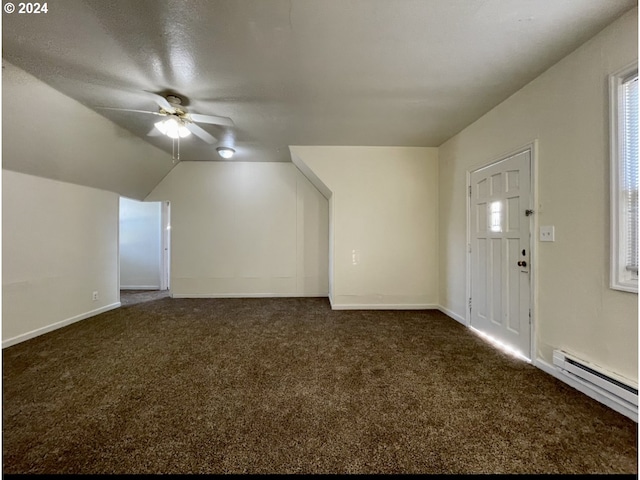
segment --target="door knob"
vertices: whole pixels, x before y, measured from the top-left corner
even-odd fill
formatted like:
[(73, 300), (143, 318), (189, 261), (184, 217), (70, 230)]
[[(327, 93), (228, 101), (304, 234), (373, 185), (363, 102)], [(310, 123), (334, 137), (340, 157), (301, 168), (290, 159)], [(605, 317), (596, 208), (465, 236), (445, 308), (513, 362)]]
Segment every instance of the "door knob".
[(518, 261), (518, 266), (524, 267), (528, 266), (527, 265), (526, 261)]

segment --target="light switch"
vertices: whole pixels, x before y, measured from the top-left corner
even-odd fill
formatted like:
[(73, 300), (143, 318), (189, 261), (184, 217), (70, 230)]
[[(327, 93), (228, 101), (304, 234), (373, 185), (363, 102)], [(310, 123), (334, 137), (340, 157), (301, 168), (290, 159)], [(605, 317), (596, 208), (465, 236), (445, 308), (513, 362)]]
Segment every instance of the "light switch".
[(553, 226), (540, 226), (540, 241), (543, 242), (554, 242), (555, 240), (555, 227)]

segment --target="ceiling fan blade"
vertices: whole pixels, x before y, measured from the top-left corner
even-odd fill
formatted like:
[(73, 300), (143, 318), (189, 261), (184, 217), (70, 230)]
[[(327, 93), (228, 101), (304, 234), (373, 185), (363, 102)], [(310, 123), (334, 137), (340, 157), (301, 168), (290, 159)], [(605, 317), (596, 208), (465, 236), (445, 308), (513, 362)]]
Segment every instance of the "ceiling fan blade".
[(109, 107), (95, 107), (96, 109), (107, 110), (124, 111), (129, 112), (133, 112), (149, 114), (164, 116), (164, 114), (157, 112), (140, 110), (130, 109), (119, 108)]
[(227, 126), (234, 126), (234, 122), (230, 118), (226, 117), (206, 115), (194, 113), (190, 113), (189, 115), (194, 122), (211, 124)]
[(199, 137), (206, 142), (210, 144), (216, 143), (217, 139), (200, 127), (192, 123), (186, 123), (185, 127), (195, 135)]
[(167, 100), (167, 99), (160, 95), (153, 93), (154, 92), (145, 91), (161, 108), (171, 113), (175, 113), (175, 109)]
[(155, 127), (153, 127), (147, 134), (147, 136), (162, 136), (163, 134)]

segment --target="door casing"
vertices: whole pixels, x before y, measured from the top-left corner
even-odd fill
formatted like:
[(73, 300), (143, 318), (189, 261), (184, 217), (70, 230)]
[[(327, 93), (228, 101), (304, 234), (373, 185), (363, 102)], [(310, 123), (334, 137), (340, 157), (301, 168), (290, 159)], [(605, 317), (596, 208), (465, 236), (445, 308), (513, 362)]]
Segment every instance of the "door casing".
[(160, 287), (161, 290), (170, 290), (170, 265), (171, 261), (170, 242), (171, 235), (170, 228), (171, 223), (170, 220), (170, 201), (162, 201), (161, 206), (161, 270), (160, 274), (161, 278)]
[(472, 270), (471, 261), (471, 199), (468, 193), (471, 187), (471, 176), (472, 172), (489, 166), (525, 151), (530, 151), (531, 166), (530, 179), (530, 203), (534, 212), (531, 218), (529, 246), (530, 258), (530, 308), (531, 312), (530, 333), (530, 347), (531, 363), (536, 365), (536, 351), (537, 343), (536, 339), (537, 309), (537, 257), (538, 257), (536, 236), (538, 231), (538, 216), (542, 209), (542, 205), (538, 203), (538, 139), (516, 149), (503, 153), (489, 161), (474, 165), (466, 170), (466, 186), (465, 190), (467, 217), (466, 228), (466, 283), (465, 322), (467, 327), (471, 328), (471, 315), (469, 305), (471, 297)]

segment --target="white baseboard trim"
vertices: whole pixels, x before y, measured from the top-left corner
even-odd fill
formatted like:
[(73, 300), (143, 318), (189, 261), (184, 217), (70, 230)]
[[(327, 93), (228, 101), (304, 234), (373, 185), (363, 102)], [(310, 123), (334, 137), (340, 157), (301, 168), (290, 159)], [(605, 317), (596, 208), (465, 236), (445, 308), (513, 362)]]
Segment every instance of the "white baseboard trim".
[(121, 284), (120, 289), (121, 290), (161, 290), (160, 286), (158, 285), (137, 285), (139, 286), (132, 285), (128, 285), (122, 286)]
[(327, 297), (326, 293), (311, 294), (273, 293), (232, 293), (210, 294), (194, 294), (172, 293), (171, 298), (292, 298), (318, 298)]
[[(618, 412), (638, 423), (638, 410), (635, 406), (625, 402), (606, 391), (586, 382), (581, 379), (570, 374), (564, 373), (559, 370), (554, 366), (538, 358), (532, 360), (532, 365), (593, 399)], [(467, 327), (469, 327), (465, 318), (440, 305), (439, 304), (438, 310)]]
[(452, 318), (460, 323), (465, 326), (468, 326), (465, 318), (446, 308), (440, 305), (437, 306), (438, 310), (439, 310), (446, 315)]
[(336, 304), (332, 303), (331, 305), (333, 310), (424, 310), (437, 309), (438, 305), (428, 304)]
[(561, 372), (553, 366), (540, 359), (535, 359), (533, 365), (586, 395), (595, 400), (605, 405), (635, 421), (638, 422), (638, 413), (637, 409), (622, 403), (621, 400), (617, 399), (609, 393), (594, 386), (588, 384), (577, 377), (570, 376)]
[(36, 337), (88, 318), (114, 309), (121, 306), (120, 301), (79, 315), (78, 315), (32, 331), (3, 341), (2, 344), (3, 349)]

